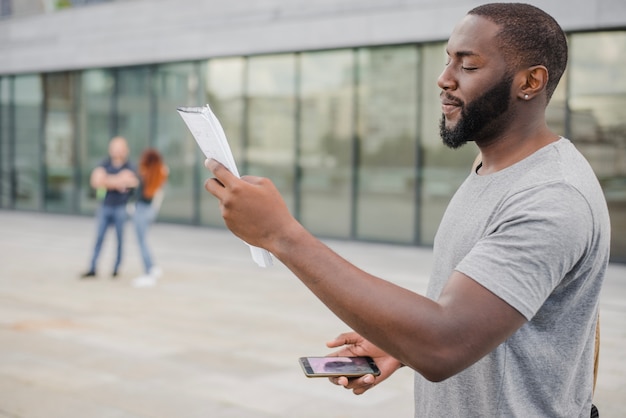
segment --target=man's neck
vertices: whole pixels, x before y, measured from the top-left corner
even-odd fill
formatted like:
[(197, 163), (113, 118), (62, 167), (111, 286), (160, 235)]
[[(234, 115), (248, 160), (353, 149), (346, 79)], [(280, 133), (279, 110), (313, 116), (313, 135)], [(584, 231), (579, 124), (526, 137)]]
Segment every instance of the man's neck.
[(111, 159), (111, 164), (115, 167), (117, 168), (123, 166), (125, 162), (125, 160), (119, 159)]
[(557, 141), (560, 137), (552, 132), (545, 126), (541, 129), (513, 132), (509, 131), (509, 135), (504, 135), (497, 139), (486, 144), (477, 144), (481, 152), (482, 159), (481, 164), (477, 171), (478, 175), (486, 175), (494, 173), (513, 165), (518, 162), (531, 155), (538, 150), (551, 143)]

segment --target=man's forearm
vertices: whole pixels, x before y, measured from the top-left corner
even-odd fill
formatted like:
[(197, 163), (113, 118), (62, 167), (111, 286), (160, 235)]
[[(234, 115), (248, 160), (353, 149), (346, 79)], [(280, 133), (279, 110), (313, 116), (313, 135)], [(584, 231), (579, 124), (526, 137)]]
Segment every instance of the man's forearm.
[(439, 350), (438, 344), (440, 340), (433, 335), (433, 330), (437, 330), (436, 322), (441, 308), (436, 302), (389, 282), (376, 277), (358, 268), (334, 252), (302, 227), (290, 227), (290, 232), (273, 241), (270, 250), (285, 265), (334, 313), (351, 328), (368, 340), (403, 363), (417, 370), (427, 370), (427, 366), (431, 361), (431, 356)]
[(95, 172), (92, 174), (91, 183), (92, 187), (97, 188), (104, 188), (108, 190), (124, 190), (138, 186), (138, 180), (132, 172), (126, 170), (117, 174), (108, 174), (105, 172)]

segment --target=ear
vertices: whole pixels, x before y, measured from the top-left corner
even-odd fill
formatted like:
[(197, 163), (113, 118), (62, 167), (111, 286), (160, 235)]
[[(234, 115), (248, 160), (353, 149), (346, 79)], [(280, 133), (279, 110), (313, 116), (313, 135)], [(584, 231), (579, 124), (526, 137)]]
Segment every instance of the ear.
[(519, 89), (517, 93), (518, 98), (525, 101), (530, 100), (537, 96), (545, 90), (548, 80), (549, 75), (546, 67), (542, 65), (536, 65), (520, 71), (517, 78)]

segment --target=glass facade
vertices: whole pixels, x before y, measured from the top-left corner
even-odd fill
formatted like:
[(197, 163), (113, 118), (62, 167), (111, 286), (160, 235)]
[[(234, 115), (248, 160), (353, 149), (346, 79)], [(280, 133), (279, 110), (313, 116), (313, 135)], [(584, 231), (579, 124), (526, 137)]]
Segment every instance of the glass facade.
[(118, 69), (114, 72), (114, 89), (113, 112), (111, 123), (113, 129), (112, 135), (119, 135), (128, 139), (131, 155), (137, 156), (151, 143), (150, 139), (154, 133), (152, 121), (153, 110), (152, 105), (156, 102), (153, 90), (153, 67), (142, 66)]
[(12, 100), (10, 77), (0, 77), (0, 208), (12, 207), (13, 198), (11, 192), (12, 188), (11, 183), (13, 178), (12, 173), (13, 159), (12, 142), (9, 138), (13, 137), (11, 120), (14, 118), (10, 115), (11, 108), (9, 104)]
[(79, 183), (79, 213), (93, 213), (97, 206), (96, 197), (96, 191), (90, 187), (89, 182), (90, 173), (106, 156), (108, 152), (108, 142), (113, 135), (113, 105), (115, 74), (113, 70), (90, 70), (82, 72), (80, 78), (78, 92), (77, 124), (76, 122), (79, 161), (77, 162)]
[(14, 105), (13, 114), (13, 138), (9, 137), (14, 151), (13, 160), (12, 196), (14, 200), (13, 204), (16, 209), (27, 210), (41, 210), (43, 206), (43, 187), (45, 183), (43, 174), (44, 168), (43, 148), (42, 144), (43, 100), (42, 76), (36, 75), (18, 75), (13, 80), (14, 95), (13, 100)]
[(244, 122), (245, 126), (242, 173), (271, 178), (292, 211), (295, 205), (294, 201), (295, 173), (296, 99), (296, 53), (250, 57), (247, 62), (245, 103), (246, 109)]
[[(240, 172), (246, 173), (244, 154), (244, 144), (246, 111), (244, 92), (244, 87), (246, 79), (246, 59), (239, 57), (210, 60), (204, 67), (204, 73), (206, 82), (203, 89), (203, 96), (195, 102), (194, 106), (206, 103), (210, 103), (213, 111), (219, 119), (227, 137), (234, 157), (237, 162)], [(202, 224), (220, 227), (223, 223), (219, 210), (212, 196), (207, 193), (202, 193), (200, 200), (200, 219)], [(210, 175), (204, 168), (202, 164), (198, 164), (199, 168), (198, 181), (198, 190), (203, 190), (203, 183)], [(204, 161), (202, 154), (200, 163)]]
[[(205, 160), (176, 110), (179, 106), (201, 106), (208, 102), (222, 123), (241, 173), (270, 177), (284, 197), (292, 213), (317, 236), (431, 246), (438, 223), (451, 196), (466, 176), (478, 151), (472, 144), (452, 152), (441, 144), (438, 125), (441, 114), (436, 81), (445, 64), (444, 43), (351, 48), (240, 57), (227, 57), (197, 61), (65, 72), (0, 76), (0, 208), (92, 215), (97, 205), (98, 194), (89, 186), (89, 173), (106, 156), (109, 139), (120, 134), (128, 139), (134, 162), (148, 145), (162, 151), (171, 172), (159, 216), (161, 220), (222, 228), (223, 224), (215, 199), (203, 190), (203, 181), (210, 176), (201, 163)], [(626, 31), (570, 34), (571, 59), (566, 73), (547, 110), (547, 122), (554, 131), (571, 139), (589, 160), (602, 182), (613, 222), (612, 260), (626, 262), (626, 57)]]
[(77, 206), (76, 157), (76, 138), (75, 129), (76, 125), (73, 120), (75, 113), (75, 73), (56, 73), (43, 75), (44, 138), (45, 197), (44, 201), (45, 209), (52, 212), (74, 212)]
[(347, 238), (351, 236), (352, 203), (354, 172), (353, 168), (354, 154), (353, 149), (354, 131), (355, 85), (355, 59), (353, 50), (302, 53), (299, 57), (299, 87), (297, 145), (296, 153), (297, 159), (296, 172), (298, 189), (296, 191), (295, 210), (304, 226), (328, 237)]
[(626, 262), (626, 55), (626, 32), (602, 32), (576, 35), (572, 37), (570, 43), (572, 62), (569, 73), (569, 92), (568, 97), (570, 134), (579, 148), (591, 162), (602, 184), (610, 211), (612, 226), (612, 257)]
[(170, 176), (165, 188), (165, 196), (160, 211), (161, 218), (170, 221), (185, 223), (196, 223), (198, 219), (198, 193), (194, 192), (199, 189), (196, 170), (202, 161), (199, 157), (196, 144), (191, 141), (187, 140), (186, 127), (175, 109), (182, 106), (196, 106), (199, 102), (198, 91), (199, 65), (191, 63), (183, 64), (170, 64), (158, 66), (154, 73), (154, 98), (151, 113), (155, 115), (149, 139), (149, 145), (160, 150), (167, 159), (166, 161), (170, 171)]
[(357, 186), (355, 219), (356, 227), (355, 236), (363, 239), (410, 243), (415, 242), (416, 226), (416, 207), (417, 137), (418, 93), (417, 84), (419, 73), (419, 50), (414, 46), (360, 48), (357, 55), (358, 93), (356, 117), (357, 122), (356, 179)]

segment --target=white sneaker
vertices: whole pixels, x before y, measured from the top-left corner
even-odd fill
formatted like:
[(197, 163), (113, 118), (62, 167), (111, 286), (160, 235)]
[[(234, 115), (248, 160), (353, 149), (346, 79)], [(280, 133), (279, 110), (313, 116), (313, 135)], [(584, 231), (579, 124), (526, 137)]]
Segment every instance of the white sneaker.
[(156, 279), (160, 278), (162, 276), (162, 272), (161, 268), (157, 266), (153, 266), (150, 270), (149, 276), (150, 276)]
[(135, 278), (132, 282), (133, 287), (140, 288), (147, 287), (151, 287), (155, 285), (157, 280), (155, 277), (149, 275), (146, 275)]

